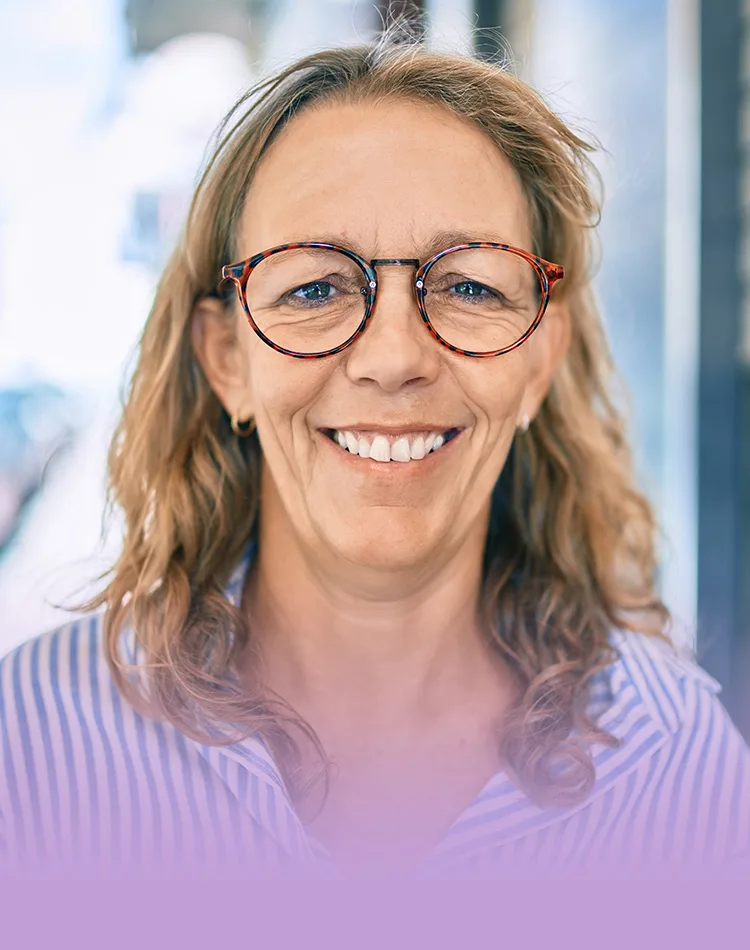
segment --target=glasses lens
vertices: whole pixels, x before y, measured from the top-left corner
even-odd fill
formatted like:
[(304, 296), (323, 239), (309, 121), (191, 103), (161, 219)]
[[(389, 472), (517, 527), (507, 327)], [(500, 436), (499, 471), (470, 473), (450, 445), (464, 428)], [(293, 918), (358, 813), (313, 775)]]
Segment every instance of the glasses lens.
[(445, 341), (460, 349), (475, 352), (491, 352), (513, 345), (530, 329), (540, 310), (542, 298), (542, 282), (533, 266), (523, 258), (510, 252), (491, 248), (478, 248), (451, 252), (438, 260), (429, 271), (425, 279), (425, 307), (432, 326)]
[(340, 252), (314, 248), (299, 248), (278, 252), (265, 259), (251, 272), (246, 289), (247, 306), (258, 329), (271, 341), (282, 348), (303, 354), (330, 350), (346, 342), (357, 329), (366, 313), (367, 276), (357, 263)]

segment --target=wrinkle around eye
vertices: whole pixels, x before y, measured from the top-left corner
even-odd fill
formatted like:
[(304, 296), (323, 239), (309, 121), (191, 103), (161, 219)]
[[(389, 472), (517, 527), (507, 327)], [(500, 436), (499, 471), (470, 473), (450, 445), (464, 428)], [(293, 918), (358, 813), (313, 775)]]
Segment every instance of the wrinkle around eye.
[[(325, 286), (336, 292), (334, 296), (351, 296), (360, 293), (361, 285), (349, 276), (340, 274), (330, 274), (299, 283), (280, 298), (280, 302), (290, 299), (300, 300), (305, 299), (297, 295), (302, 291), (317, 286)], [(329, 294), (324, 298), (317, 299), (332, 299), (333, 294)]]
[[(486, 305), (493, 303), (510, 306), (510, 302), (503, 294), (480, 282), (464, 280), (452, 284), (444, 288), (428, 288), (427, 295), (432, 294), (433, 300), (438, 297), (446, 299), (452, 303), (465, 304), (472, 306), (481, 304)], [(460, 293), (455, 290), (462, 284), (473, 285), (481, 289), (482, 293)]]

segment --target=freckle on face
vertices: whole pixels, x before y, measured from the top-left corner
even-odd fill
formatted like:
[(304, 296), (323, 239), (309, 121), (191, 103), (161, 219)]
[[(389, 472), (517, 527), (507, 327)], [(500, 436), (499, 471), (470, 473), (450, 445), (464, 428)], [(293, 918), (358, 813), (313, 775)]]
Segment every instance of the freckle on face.
[[(527, 346), (495, 359), (474, 360), (451, 352), (430, 337), (416, 312), (407, 268), (384, 268), (380, 276), (378, 304), (369, 328), (349, 349), (321, 360), (297, 360), (275, 352), (252, 334), (249, 343), (249, 377), (273, 504), (265, 516), (283, 522), (312, 549), (323, 548), (351, 562), (394, 569), (427, 562), (477, 530), (509, 447), (522, 394), (532, 369)], [(516, 173), (483, 132), (434, 105), (393, 103), (325, 106), (306, 110), (290, 123), (266, 153), (249, 191), (242, 219), (240, 246), (243, 258), (281, 243), (330, 239), (370, 258), (421, 258), (437, 233), (454, 231), (531, 248), (528, 208)], [(465, 426), (460, 439), (420, 463), (372, 463), (349, 456), (319, 430), (367, 422), (414, 424), (441, 419)]]

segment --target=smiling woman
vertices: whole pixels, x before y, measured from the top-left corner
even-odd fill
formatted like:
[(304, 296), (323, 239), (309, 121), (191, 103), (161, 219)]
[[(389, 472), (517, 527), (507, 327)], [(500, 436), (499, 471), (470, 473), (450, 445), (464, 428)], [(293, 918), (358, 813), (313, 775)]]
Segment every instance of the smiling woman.
[(534, 91), (500, 67), (386, 40), (376, 45), (322, 52), (301, 60), (248, 93), (227, 118), (194, 199), (187, 226), (159, 287), (110, 459), (111, 492), (127, 523), (122, 553), (88, 623), (75, 623), (23, 647), (3, 662), (0, 797), (8, 853), (143, 861), (155, 858), (268, 864), (522, 866), (718, 862), (750, 851), (750, 754), (715, 696), (718, 685), (669, 646), (667, 614), (654, 588), (654, 517), (633, 482), (623, 425), (609, 395), (610, 361), (590, 286), (589, 243), (599, 209), (588, 187), (590, 147), (553, 115)]

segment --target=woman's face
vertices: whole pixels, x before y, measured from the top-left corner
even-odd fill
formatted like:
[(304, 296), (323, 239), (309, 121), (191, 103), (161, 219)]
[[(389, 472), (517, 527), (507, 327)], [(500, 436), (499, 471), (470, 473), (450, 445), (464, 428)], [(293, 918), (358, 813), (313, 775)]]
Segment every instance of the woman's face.
[[(353, 344), (335, 356), (303, 361), (273, 351), (250, 329), (238, 305), (231, 345), (216, 329), (220, 320), (204, 319), (199, 355), (211, 382), (230, 414), (255, 417), (264, 458), (261, 518), (274, 519), (311, 554), (375, 569), (423, 569), (485, 535), (491, 493), (522, 417), (536, 413), (567, 340), (564, 311), (551, 304), (539, 330), (522, 346), (500, 358), (474, 359), (455, 354), (432, 339), (421, 319), (413, 292), (413, 267), (378, 267), (378, 299), (369, 327)], [(266, 153), (249, 190), (237, 242), (239, 259), (286, 242), (325, 241), (349, 247), (365, 258), (415, 258), (423, 261), (440, 249), (463, 240), (499, 241), (532, 250), (529, 210), (515, 171), (481, 131), (436, 106), (391, 101), (356, 105), (330, 105), (306, 110), (289, 124)], [(409, 461), (377, 461), (350, 452), (331, 437), (338, 431), (371, 443), (381, 435), (391, 444), (406, 436), (411, 456), (417, 437), (456, 429), (460, 433), (437, 450)], [(205, 301), (203, 317), (214, 304)]]

